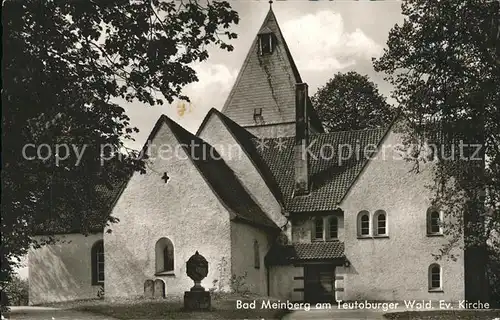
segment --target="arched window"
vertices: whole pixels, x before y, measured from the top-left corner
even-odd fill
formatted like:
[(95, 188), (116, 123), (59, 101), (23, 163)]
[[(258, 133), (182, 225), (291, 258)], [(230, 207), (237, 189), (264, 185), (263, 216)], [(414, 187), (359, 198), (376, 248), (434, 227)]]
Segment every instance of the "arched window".
[(375, 212), (374, 217), (374, 231), (376, 236), (380, 236), (387, 235), (387, 216), (386, 212), (382, 210), (379, 210)]
[(259, 245), (257, 240), (255, 240), (254, 243), (254, 266), (256, 269), (260, 269), (260, 254)]
[(174, 247), (170, 239), (164, 237), (159, 239), (156, 243), (155, 249), (156, 261), (156, 272), (158, 273), (163, 272), (174, 271)]
[(430, 264), (428, 272), (429, 290), (440, 290), (442, 287), (442, 281), (441, 268), (439, 264)]
[(95, 285), (104, 284), (104, 247), (103, 240), (97, 240), (93, 245), (91, 249), (91, 262), (92, 284)]
[(360, 211), (358, 215), (358, 236), (363, 237), (369, 236), (370, 234), (370, 221), (369, 212), (367, 211)]
[(329, 218), (329, 229), (328, 227), (329, 234), (329, 238), (332, 239), (337, 239), (338, 237), (338, 229), (339, 227), (338, 222), (338, 218), (335, 216), (333, 216)]
[(430, 235), (438, 235), (442, 234), (441, 217), (441, 213), (437, 210), (433, 208), (430, 208), (427, 213), (427, 233)]
[(324, 235), (324, 224), (323, 217), (315, 217), (314, 220), (314, 227), (313, 240), (323, 240), (324, 238), (323, 233)]

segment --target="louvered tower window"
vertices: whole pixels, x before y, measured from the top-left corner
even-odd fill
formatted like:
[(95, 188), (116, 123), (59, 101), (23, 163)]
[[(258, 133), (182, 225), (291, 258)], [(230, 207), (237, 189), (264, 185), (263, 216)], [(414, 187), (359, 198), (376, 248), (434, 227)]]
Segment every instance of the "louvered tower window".
[(274, 34), (270, 33), (259, 34), (259, 49), (260, 55), (265, 55), (270, 54), (273, 52), (274, 46), (273, 35)]

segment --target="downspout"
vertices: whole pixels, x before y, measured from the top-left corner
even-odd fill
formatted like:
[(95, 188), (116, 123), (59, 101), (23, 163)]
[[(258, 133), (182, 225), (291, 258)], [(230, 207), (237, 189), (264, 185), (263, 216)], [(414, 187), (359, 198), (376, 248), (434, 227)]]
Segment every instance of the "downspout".
[(269, 268), (267, 265), (265, 266), (266, 268), (267, 285), (267, 295), (268, 297), (272, 296), (270, 294), (270, 273)]

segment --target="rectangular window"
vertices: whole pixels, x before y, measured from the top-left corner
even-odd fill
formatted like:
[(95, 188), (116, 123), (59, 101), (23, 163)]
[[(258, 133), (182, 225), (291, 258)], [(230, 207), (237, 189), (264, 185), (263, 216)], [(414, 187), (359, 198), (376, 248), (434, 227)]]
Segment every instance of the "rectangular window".
[(441, 229), (441, 218), (440, 213), (436, 211), (432, 211), (428, 216), (428, 233), (431, 234), (441, 234), (442, 230)]
[(101, 252), (97, 252), (96, 260), (97, 266), (97, 281), (100, 282), (104, 282), (104, 252), (100, 251)]
[(439, 274), (433, 274), (432, 276), (431, 283), (431, 287), (434, 288), (439, 288), (440, 286), (440, 279)]
[(434, 216), (431, 220), (431, 232), (434, 233), (439, 233), (440, 231), (439, 222), (439, 218), (434, 218)]
[(272, 53), (272, 34), (270, 33), (266, 34), (261, 34), (259, 37), (259, 41), (260, 53), (261, 55), (268, 54)]
[(338, 218), (336, 217), (331, 217), (330, 220), (329, 233), (330, 239), (337, 239), (338, 237)]
[(164, 270), (162, 271), (173, 271), (174, 269), (173, 253), (170, 247), (168, 245), (164, 250), (163, 252), (164, 256)]
[(254, 121), (258, 124), (262, 124), (264, 123), (264, 119), (262, 113), (262, 108), (254, 108), (254, 112), (253, 117)]

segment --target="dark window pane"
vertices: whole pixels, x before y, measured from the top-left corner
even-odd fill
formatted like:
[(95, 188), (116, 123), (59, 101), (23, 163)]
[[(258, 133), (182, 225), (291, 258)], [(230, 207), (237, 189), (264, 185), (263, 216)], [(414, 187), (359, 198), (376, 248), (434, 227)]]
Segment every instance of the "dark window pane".
[(164, 271), (170, 271), (174, 270), (173, 250), (173, 249), (174, 248), (169, 245), (167, 245), (164, 249), (163, 254), (164, 252)]
[(330, 226), (329, 230), (330, 234), (330, 238), (338, 238), (338, 221), (337, 217), (332, 217), (330, 220)]
[(261, 35), (260, 36), (260, 44), (261, 54), (268, 54), (272, 52), (272, 42), (271, 44), (272, 39), (272, 35), (270, 34), (263, 34)]
[(318, 239), (323, 239), (323, 219), (321, 218), (316, 218), (315, 221), (315, 238)]
[(433, 233), (439, 233), (440, 231), (440, 220), (439, 213), (437, 212), (433, 212), (431, 213), (430, 222), (431, 226), (430, 231)]
[(431, 288), (440, 288), (441, 286), (441, 276), (440, 267), (438, 266), (433, 266), (431, 269), (431, 276), (430, 274), (431, 285), (430, 283)]
[(103, 282), (104, 280), (104, 248), (103, 241), (100, 241), (94, 245), (92, 249), (92, 282), (93, 284), (97, 284), (99, 282)]

